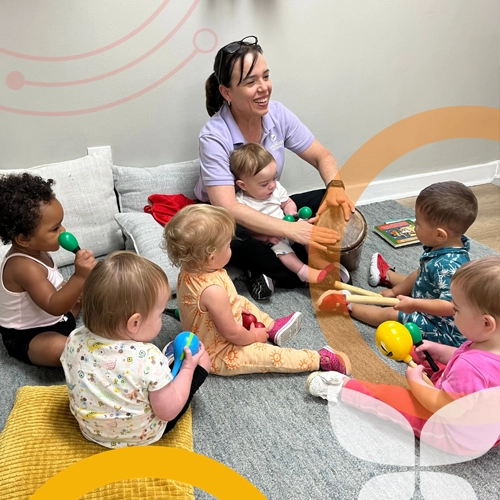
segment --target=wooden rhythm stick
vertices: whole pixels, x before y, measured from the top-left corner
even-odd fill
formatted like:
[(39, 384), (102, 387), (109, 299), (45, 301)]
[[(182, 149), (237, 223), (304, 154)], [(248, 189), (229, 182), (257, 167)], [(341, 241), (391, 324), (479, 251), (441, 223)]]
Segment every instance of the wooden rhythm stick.
[(343, 283), (344, 282), (335, 281), (333, 288), (337, 290), (345, 290), (349, 291), (354, 294), (359, 295), (371, 296), (376, 297), (380, 297), (382, 296), (378, 293), (367, 290), (351, 285)]
[(394, 306), (398, 304), (400, 300), (396, 298), (391, 298), (380, 296), (352, 295), (345, 295), (345, 301), (351, 303), (387, 306)]

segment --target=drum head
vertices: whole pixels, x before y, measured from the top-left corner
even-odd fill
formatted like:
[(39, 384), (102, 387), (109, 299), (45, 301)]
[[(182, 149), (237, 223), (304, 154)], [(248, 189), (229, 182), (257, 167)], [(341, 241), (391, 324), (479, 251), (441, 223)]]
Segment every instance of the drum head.
[(362, 244), (367, 234), (367, 224), (365, 218), (357, 208), (351, 215), (344, 232), (342, 240), (342, 247), (341, 245), (342, 252), (350, 250)]

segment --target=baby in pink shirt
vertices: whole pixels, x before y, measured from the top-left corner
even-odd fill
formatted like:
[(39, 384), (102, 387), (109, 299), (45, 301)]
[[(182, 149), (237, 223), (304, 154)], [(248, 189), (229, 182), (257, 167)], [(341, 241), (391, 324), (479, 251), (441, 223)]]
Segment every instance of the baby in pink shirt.
[[(458, 455), (480, 455), (500, 442), (500, 256), (492, 256), (466, 263), (457, 270), (451, 281), (451, 289), (455, 324), (468, 341), (457, 347), (426, 341), (414, 350), (419, 364), (414, 368), (407, 366), (406, 377), (410, 389), (356, 380), (334, 372), (326, 373), (317, 372), (310, 375), (307, 382), (307, 389), (312, 395), (333, 401), (340, 399), (345, 403), (394, 421), (394, 408), (409, 422), (416, 436), (426, 439), (432, 437), (429, 444), (450, 453)], [(428, 367), (422, 351), (427, 351), (442, 369), (432, 376), (433, 387), (423, 380), (423, 370)], [(437, 416), (433, 414), (453, 403)]]

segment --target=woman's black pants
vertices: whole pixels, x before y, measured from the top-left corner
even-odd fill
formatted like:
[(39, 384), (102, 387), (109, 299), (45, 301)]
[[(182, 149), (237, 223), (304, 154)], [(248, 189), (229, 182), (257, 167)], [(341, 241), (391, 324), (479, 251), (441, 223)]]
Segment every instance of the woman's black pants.
[[(278, 287), (287, 288), (303, 287), (304, 283), (298, 278), (297, 274), (291, 271), (283, 265), (274, 252), (267, 244), (253, 238), (246, 229), (241, 226), (237, 225), (236, 232), (236, 236), (231, 242), (232, 255), (230, 263), (246, 270), (250, 270), (253, 273), (264, 274), (273, 279)], [(298, 209), (304, 206), (308, 206), (312, 211), (314, 217), (320, 205), (325, 193), (325, 188), (308, 192), (295, 194), (290, 196), (296, 204)], [(298, 257), (306, 264), (308, 260), (307, 253), (303, 245), (295, 243), (291, 245)]]

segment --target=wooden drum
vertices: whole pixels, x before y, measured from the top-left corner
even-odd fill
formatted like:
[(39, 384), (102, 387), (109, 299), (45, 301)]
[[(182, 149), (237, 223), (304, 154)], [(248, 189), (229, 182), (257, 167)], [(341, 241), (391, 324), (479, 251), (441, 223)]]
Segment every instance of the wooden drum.
[(320, 217), (318, 225), (334, 229), (340, 234), (341, 239), (336, 245), (329, 247), (329, 251), (324, 255), (330, 262), (332, 259), (332, 254), (334, 254), (334, 260), (341, 263), (350, 271), (356, 269), (360, 260), (362, 247), (367, 237), (367, 224), (365, 218), (357, 208), (351, 216), (347, 224), (344, 219), (343, 210), (339, 207), (329, 207)]

